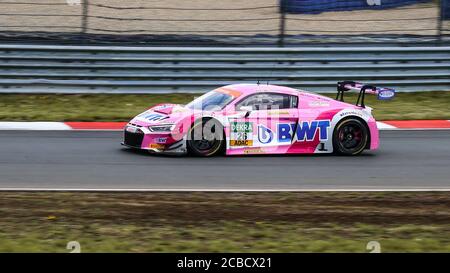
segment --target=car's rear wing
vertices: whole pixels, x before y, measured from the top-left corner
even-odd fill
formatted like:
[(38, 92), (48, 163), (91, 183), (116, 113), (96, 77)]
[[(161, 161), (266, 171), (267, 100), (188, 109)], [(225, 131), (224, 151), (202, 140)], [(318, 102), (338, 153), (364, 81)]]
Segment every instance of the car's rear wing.
[(364, 101), (365, 93), (377, 95), (378, 100), (388, 100), (392, 99), (395, 95), (395, 89), (389, 88), (382, 88), (371, 85), (365, 85), (365, 84), (352, 81), (343, 81), (337, 83), (337, 93), (336, 100), (344, 101), (344, 92), (348, 91), (353, 90), (359, 91), (359, 95), (356, 104), (358, 106), (365, 107)]

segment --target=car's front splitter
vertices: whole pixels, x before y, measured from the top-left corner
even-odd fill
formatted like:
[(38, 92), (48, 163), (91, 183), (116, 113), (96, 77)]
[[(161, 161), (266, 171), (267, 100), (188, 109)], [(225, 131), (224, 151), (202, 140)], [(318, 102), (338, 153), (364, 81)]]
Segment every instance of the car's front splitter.
[(183, 155), (187, 154), (186, 142), (185, 140), (181, 140), (174, 143), (167, 145), (160, 145), (157, 147), (147, 147), (143, 146), (139, 147), (128, 145), (122, 141), (121, 145), (134, 149), (147, 151), (151, 153), (177, 155)]

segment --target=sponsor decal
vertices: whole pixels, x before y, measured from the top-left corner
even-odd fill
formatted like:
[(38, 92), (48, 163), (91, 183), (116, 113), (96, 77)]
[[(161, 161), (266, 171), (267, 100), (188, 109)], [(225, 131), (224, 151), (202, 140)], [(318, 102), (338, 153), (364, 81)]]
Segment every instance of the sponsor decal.
[(381, 100), (388, 100), (392, 99), (395, 95), (395, 90), (393, 89), (389, 89), (385, 88), (387, 89), (380, 89), (378, 92), (378, 99)]
[(149, 121), (159, 121), (165, 119), (167, 116), (155, 113), (144, 113), (140, 115), (137, 117), (143, 118)]
[(231, 125), (230, 142), (230, 146), (252, 146), (253, 144), (253, 123), (251, 122), (233, 122), (229, 125)]
[(288, 115), (290, 114), (289, 111), (283, 110), (270, 110), (266, 113), (268, 113), (268, 115)]
[(292, 142), (294, 133), (294, 129), (295, 131), (296, 141), (313, 141), (317, 133), (319, 133), (319, 140), (324, 141), (328, 140), (328, 129), (330, 126), (330, 120), (316, 120), (312, 121), (307, 121), (299, 122), (297, 126), (295, 126), (295, 123), (282, 123), (278, 124), (278, 142), (283, 143)]
[(313, 101), (309, 103), (309, 106), (312, 107), (328, 107), (330, 106), (329, 102), (323, 101)]
[(282, 143), (285, 142), (291, 142), (292, 138), (291, 128), (292, 128), (292, 132), (293, 130), (294, 132), (295, 124), (278, 124), (278, 142)]
[(167, 142), (168, 138), (167, 137), (164, 137), (160, 138), (156, 138), (155, 141), (157, 143), (165, 144)]
[(251, 140), (230, 140), (230, 146), (251, 146), (253, 145), (253, 141)]
[(317, 97), (317, 94), (314, 94), (310, 93), (307, 91), (302, 90), (300, 94), (300, 96), (314, 99), (317, 99), (318, 95)]
[(328, 151), (325, 147), (325, 143), (321, 142), (319, 145), (319, 146), (318, 150), (323, 152)]
[(260, 148), (246, 148), (248, 149), (244, 149), (243, 153), (246, 154), (262, 154), (265, 152)]
[(149, 148), (156, 149), (164, 149), (165, 146), (161, 144), (155, 143), (151, 143), (149, 146)]
[(362, 117), (362, 116), (361, 112), (355, 111), (347, 111), (340, 113), (340, 117), (342, 117), (350, 115), (354, 115)]
[(232, 122), (231, 125), (231, 131), (234, 132), (242, 132), (249, 133), (253, 132), (253, 123), (251, 122)]
[(265, 144), (266, 144), (270, 143), (273, 139), (273, 135), (274, 135), (271, 129), (263, 125), (259, 125), (258, 128), (258, 139), (260, 143)]

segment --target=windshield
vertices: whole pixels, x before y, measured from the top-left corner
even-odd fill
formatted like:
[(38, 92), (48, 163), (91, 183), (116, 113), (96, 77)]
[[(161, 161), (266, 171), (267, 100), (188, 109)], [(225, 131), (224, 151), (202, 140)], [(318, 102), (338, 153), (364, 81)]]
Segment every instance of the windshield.
[(185, 106), (187, 107), (187, 108), (195, 110), (205, 110), (209, 111), (220, 110), (222, 109), (229, 103), (233, 100), (233, 96), (224, 93), (213, 91), (211, 91), (197, 98)]

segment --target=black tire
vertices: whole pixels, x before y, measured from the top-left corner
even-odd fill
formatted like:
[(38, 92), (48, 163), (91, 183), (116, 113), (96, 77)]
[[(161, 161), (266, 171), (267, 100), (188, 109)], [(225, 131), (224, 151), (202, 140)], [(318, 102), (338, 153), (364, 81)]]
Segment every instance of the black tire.
[(217, 120), (213, 119), (204, 119), (200, 120), (197, 120), (191, 127), (188, 133), (187, 146), (189, 154), (196, 156), (208, 157), (217, 155), (223, 153), (225, 148), (225, 136), (224, 132), (223, 127)]
[(361, 120), (357, 118), (346, 118), (337, 124), (333, 133), (333, 144), (334, 150), (337, 154), (344, 155), (357, 155), (363, 152), (366, 147), (368, 143), (369, 137), (369, 131), (365, 123)]

